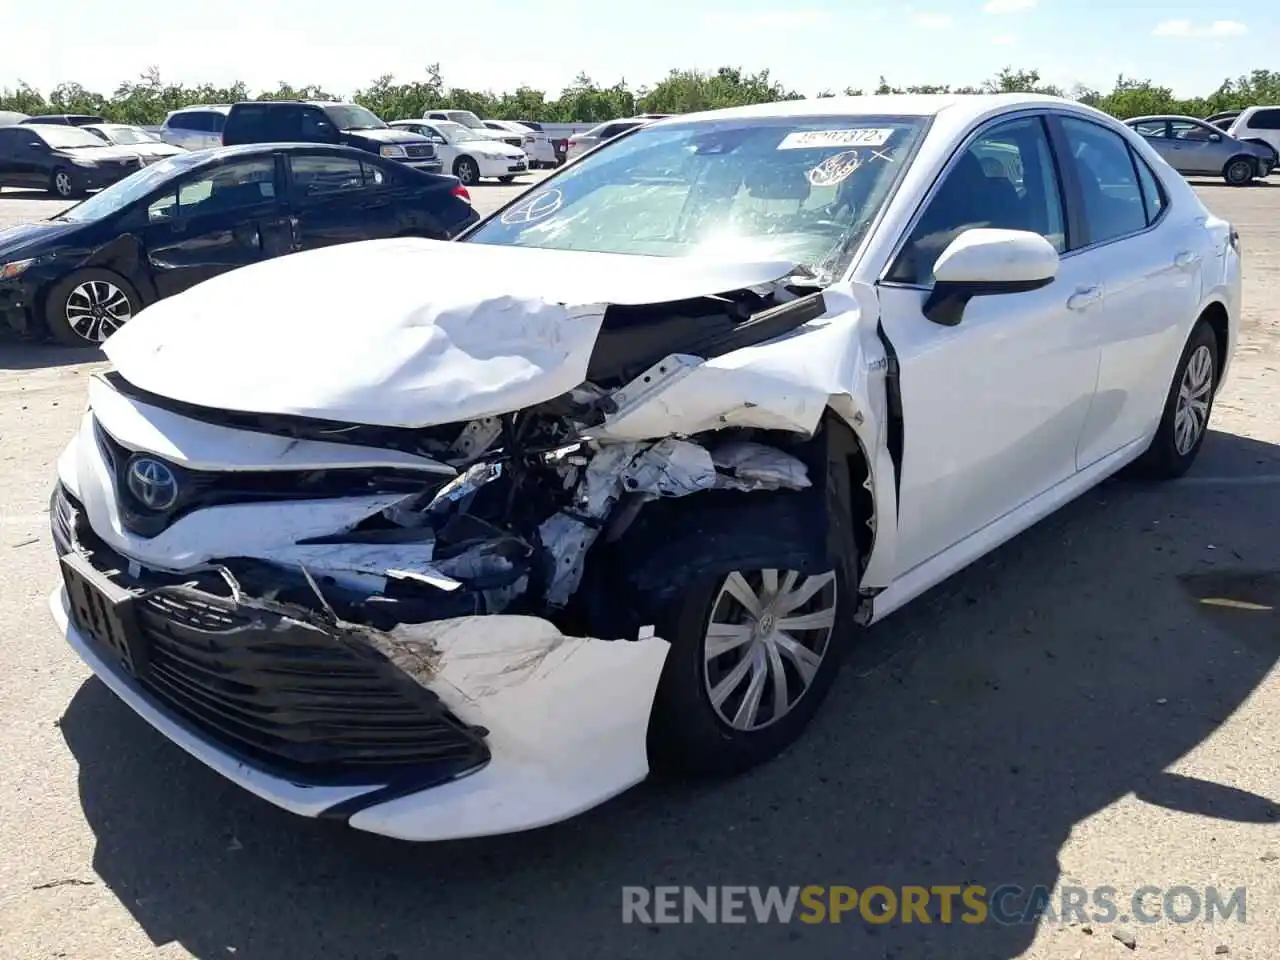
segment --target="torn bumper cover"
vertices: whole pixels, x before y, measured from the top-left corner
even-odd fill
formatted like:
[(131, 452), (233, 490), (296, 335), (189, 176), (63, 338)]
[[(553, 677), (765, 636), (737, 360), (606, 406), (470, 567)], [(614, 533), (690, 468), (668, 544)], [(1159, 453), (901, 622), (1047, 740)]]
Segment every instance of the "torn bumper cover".
[(656, 637), (613, 641), (564, 636), (547, 620), (522, 616), (464, 617), (408, 627), (391, 638), (351, 624), (324, 625), (306, 612), (224, 598), (188, 587), (163, 588), (141, 596), (117, 589), (109, 610), (77, 586), (83, 578), (108, 579), (73, 553), (63, 557), (65, 585), (50, 598), (53, 617), (72, 647), (101, 679), (146, 721), (197, 759), (261, 798), (302, 816), (343, 818), (354, 828), (407, 840), (436, 840), (513, 832), (557, 822), (597, 805), (643, 780), (648, 771), (645, 743), (651, 705), (668, 644)]

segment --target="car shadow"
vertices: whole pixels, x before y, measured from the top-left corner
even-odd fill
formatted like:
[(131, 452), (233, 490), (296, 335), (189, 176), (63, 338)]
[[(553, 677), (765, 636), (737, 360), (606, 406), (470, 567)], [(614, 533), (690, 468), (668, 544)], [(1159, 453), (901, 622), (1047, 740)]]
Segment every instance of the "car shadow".
[(8, 330), (0, 330), (0, 371), (18, 371), (70, 366), (101, 361), (105, 358), (100, 347), (71, 347), (53, 343), (34, 342), (20, 339)]
[(1228, 188), (1234, 190), (1257, 188), (1273, 188), (1280, 186), (1280, 182), (1274, 180), (1258, 179), (1252, 181), (1246, 186), (1236, 186), (1229, 184), (1220, 178), (1215, 179), (1209, 178), (1187, 177), (1188, 182), (1195, 187)]
[[(1272, 536), (1280, 510), (1264, 489), (1187, 484), (1158, 487), (1112, 479), (864, 634), (813, 727), (785, 756), (742, 777), (718, 784), (649, 783), (571, 822), (515, 836), (436, 844), (403, 844), (286, 814), (232, 786), (156, 734), (94, 679), (81, 686), (59, 724), (78, 765), (81, 805), (96, 838), (93, 868), (156, 945), (177, 941), (195, 957), (246, 960), (325, 957), (401, 960), (439, 953), (471, 957), (554, 956), (773, 958), (784, 952), (808, 957), (1011, 958), (1024, 953), (1037, 933), (1036, 923), (873, 925), (847, 916), (842, 924), (623, 924), (623, 885), (963, 885), (1053, 887), (1060, 879), (1059, 853), (1075, 825), (1128, 795), (1164, 808), (1250, 824), (1277, 819), (1276, 799), (1165, 771), (1224, 724), (1274, 666), (1280, 653), (1280, 547)], [(1276, 446), (1215, 432), (1205, 443), (1201, 476), (1219, 476), (1223, 464), (1276, 462)], [(1063, 956), (1074, 955), (1081, 930), (1062, 926)], [(1093, 887), (1112, 878), (1083, 876), (1070, 881)]]

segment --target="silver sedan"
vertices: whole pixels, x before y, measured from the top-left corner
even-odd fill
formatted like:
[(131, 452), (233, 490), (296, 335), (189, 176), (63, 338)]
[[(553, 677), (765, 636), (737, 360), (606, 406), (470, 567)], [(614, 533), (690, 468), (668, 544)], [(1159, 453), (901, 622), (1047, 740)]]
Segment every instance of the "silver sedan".
[(1203, 120), (1183, 116), (1163, 115), (1130, 118), (1124, 122), (1150, 143), (1159, 155), (1182, 175), (1222, 176), (1228, 184), (1241, 186), (1271, 174), (1276, 159), (1274, 151), (1267, 147), (1234, 139), (1222, 130)]

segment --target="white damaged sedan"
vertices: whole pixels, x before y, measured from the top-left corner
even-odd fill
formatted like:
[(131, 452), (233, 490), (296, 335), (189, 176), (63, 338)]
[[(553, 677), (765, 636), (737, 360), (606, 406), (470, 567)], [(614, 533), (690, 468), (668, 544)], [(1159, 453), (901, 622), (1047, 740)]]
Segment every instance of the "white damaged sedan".
[(91, 380), (83, 425), (59, 461), (51, 521), (63, 579), (50, 606), (69, 643), (114, 692), (165, 736), (250, 792), (293, 812), (399, 838), (429, 840), (519, 831), (571, 817), (638, 783), (653, 769), (724, 775), (775, 756), (808, 725), (860, 631), (1124, 466), (1176, 477), (1196, 459), (1238, 335), (1241, 269), (1236, 236), (1133, 131), (1089, 107), (1049, 97), (1007, 95), (828, 99), (756, 106), (654, 122), (565, 168), (452, 243), (402, 239), (340, 245), (235, 270), (147, 308), (105, 345), (113, 369)]

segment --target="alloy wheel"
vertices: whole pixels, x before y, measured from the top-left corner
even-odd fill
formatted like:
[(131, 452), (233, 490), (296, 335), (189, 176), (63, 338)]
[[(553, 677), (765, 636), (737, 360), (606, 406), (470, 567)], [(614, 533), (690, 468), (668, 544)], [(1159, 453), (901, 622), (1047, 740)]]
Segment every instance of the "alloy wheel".
[(78, 336), (90, 343), (102, 343), (132, 317), (133, 306), (127, 294), (113, 283), (103, 280), (90, 280), (82, 283), (73, 288), (66, 301), (65, 308), (68, 323)]
[(1207, 346), (1201, 345), (1193, 352), (1188, 360), (1180, 385), (1174, 420), (1174, 444), (1179, 455), (1184, 456), (1193, 449), (1206, 429), (1212, 393), (1214, 371), (1212, 354)]
[(721, 720), (736, 730), (753, 731), (767, 727), (789, 713), (809, 690), (827, 652), (836, 621), (837, 605), (837, 583), (834, 571), (810, 576), (793, 571), (767, 569), (747, 574), (738, 571), (727, 576), (713, 602), (704, 637), (704, 674), (706, 695)]
[(73, 195), (74, 190), (74, 186), (71, 175), (65, 171), (60, 170), (55, 173), (54, 180), (55, 190), (60, 197), (69, 198)]

